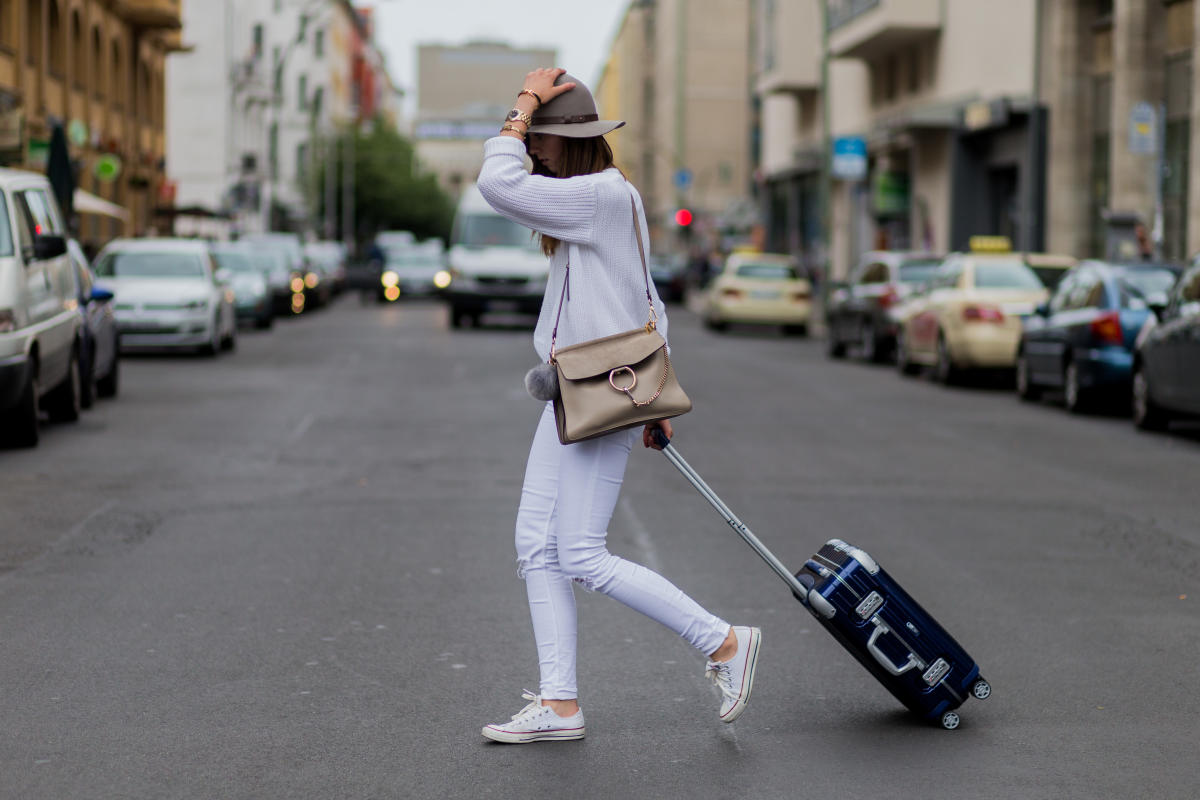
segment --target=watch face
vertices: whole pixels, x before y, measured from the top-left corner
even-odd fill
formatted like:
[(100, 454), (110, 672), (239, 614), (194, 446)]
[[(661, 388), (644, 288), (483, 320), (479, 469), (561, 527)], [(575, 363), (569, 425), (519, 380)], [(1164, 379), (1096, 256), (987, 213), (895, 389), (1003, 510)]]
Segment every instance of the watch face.
[(517, 120), (520, 113), (519, 109), (513, 108), (508, 114), (507, 118), (509, 121), (513, 121)]

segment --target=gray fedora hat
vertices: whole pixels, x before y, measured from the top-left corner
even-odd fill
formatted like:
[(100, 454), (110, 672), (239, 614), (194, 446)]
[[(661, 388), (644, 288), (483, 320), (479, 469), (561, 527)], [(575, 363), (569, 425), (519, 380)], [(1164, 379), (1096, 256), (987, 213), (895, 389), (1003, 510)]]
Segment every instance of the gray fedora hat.
[(601, 136), (624, 125), (624, 121), (600, 120), (596, 104), (591, 92), (582, 81), (563, 72), (555, 82), (555, 86), (574, 81), (576, 86), (545, 103), (532, 115), (533, 124), (529, 126), (528, 133), (548, 134), (576, 138), (587, 138)]

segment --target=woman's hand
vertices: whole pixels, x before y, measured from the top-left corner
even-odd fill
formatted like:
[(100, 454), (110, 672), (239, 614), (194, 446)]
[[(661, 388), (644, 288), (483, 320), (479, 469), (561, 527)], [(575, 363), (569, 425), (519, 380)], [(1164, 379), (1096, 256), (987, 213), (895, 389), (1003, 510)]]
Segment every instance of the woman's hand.
[(560, 68), (539, 68), (527, 74), (522, 89), (534, 92), (541, 100), (543, 105), (559, 95), (577, 86), (574, 82), (567, 82), (557, 86), (553, 83), (567, 70)]
[(673, 435), (673, 429), (669, 420), (661, 420), (652, 422), (646, 424), (643, 431), (643, 443), (645, 447), (661, 451), (663, 448), (653, 439), (653, 430), (660, 429), (669, 440)]

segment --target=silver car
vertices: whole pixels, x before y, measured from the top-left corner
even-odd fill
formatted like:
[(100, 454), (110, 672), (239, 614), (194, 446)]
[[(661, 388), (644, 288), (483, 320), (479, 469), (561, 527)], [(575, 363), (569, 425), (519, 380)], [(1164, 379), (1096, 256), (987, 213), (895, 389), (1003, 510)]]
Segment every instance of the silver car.
[(115, 309), (122, 351), (145, 348), (179, 348), (196, 349), (207, 355), (215, 355), (220, 349), (231, 350), (236, 346), (237, 330), (234, 293), (229, 284), (231, 274), (217, 267), (205, 242), (194, 239), (118, 239), (106, 245), (92, 266), (99, 286), (116, 295)]

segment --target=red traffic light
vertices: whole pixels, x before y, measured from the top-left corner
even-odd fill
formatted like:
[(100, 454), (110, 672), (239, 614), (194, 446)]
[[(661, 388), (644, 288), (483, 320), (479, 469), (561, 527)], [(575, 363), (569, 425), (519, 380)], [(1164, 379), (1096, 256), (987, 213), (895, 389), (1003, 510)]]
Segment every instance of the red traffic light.
[(693, 220), (693, 214), (689, 209), (681, 208), (676, 211), (674, 217), (676, 224), (682, 227), (689, 226)]

